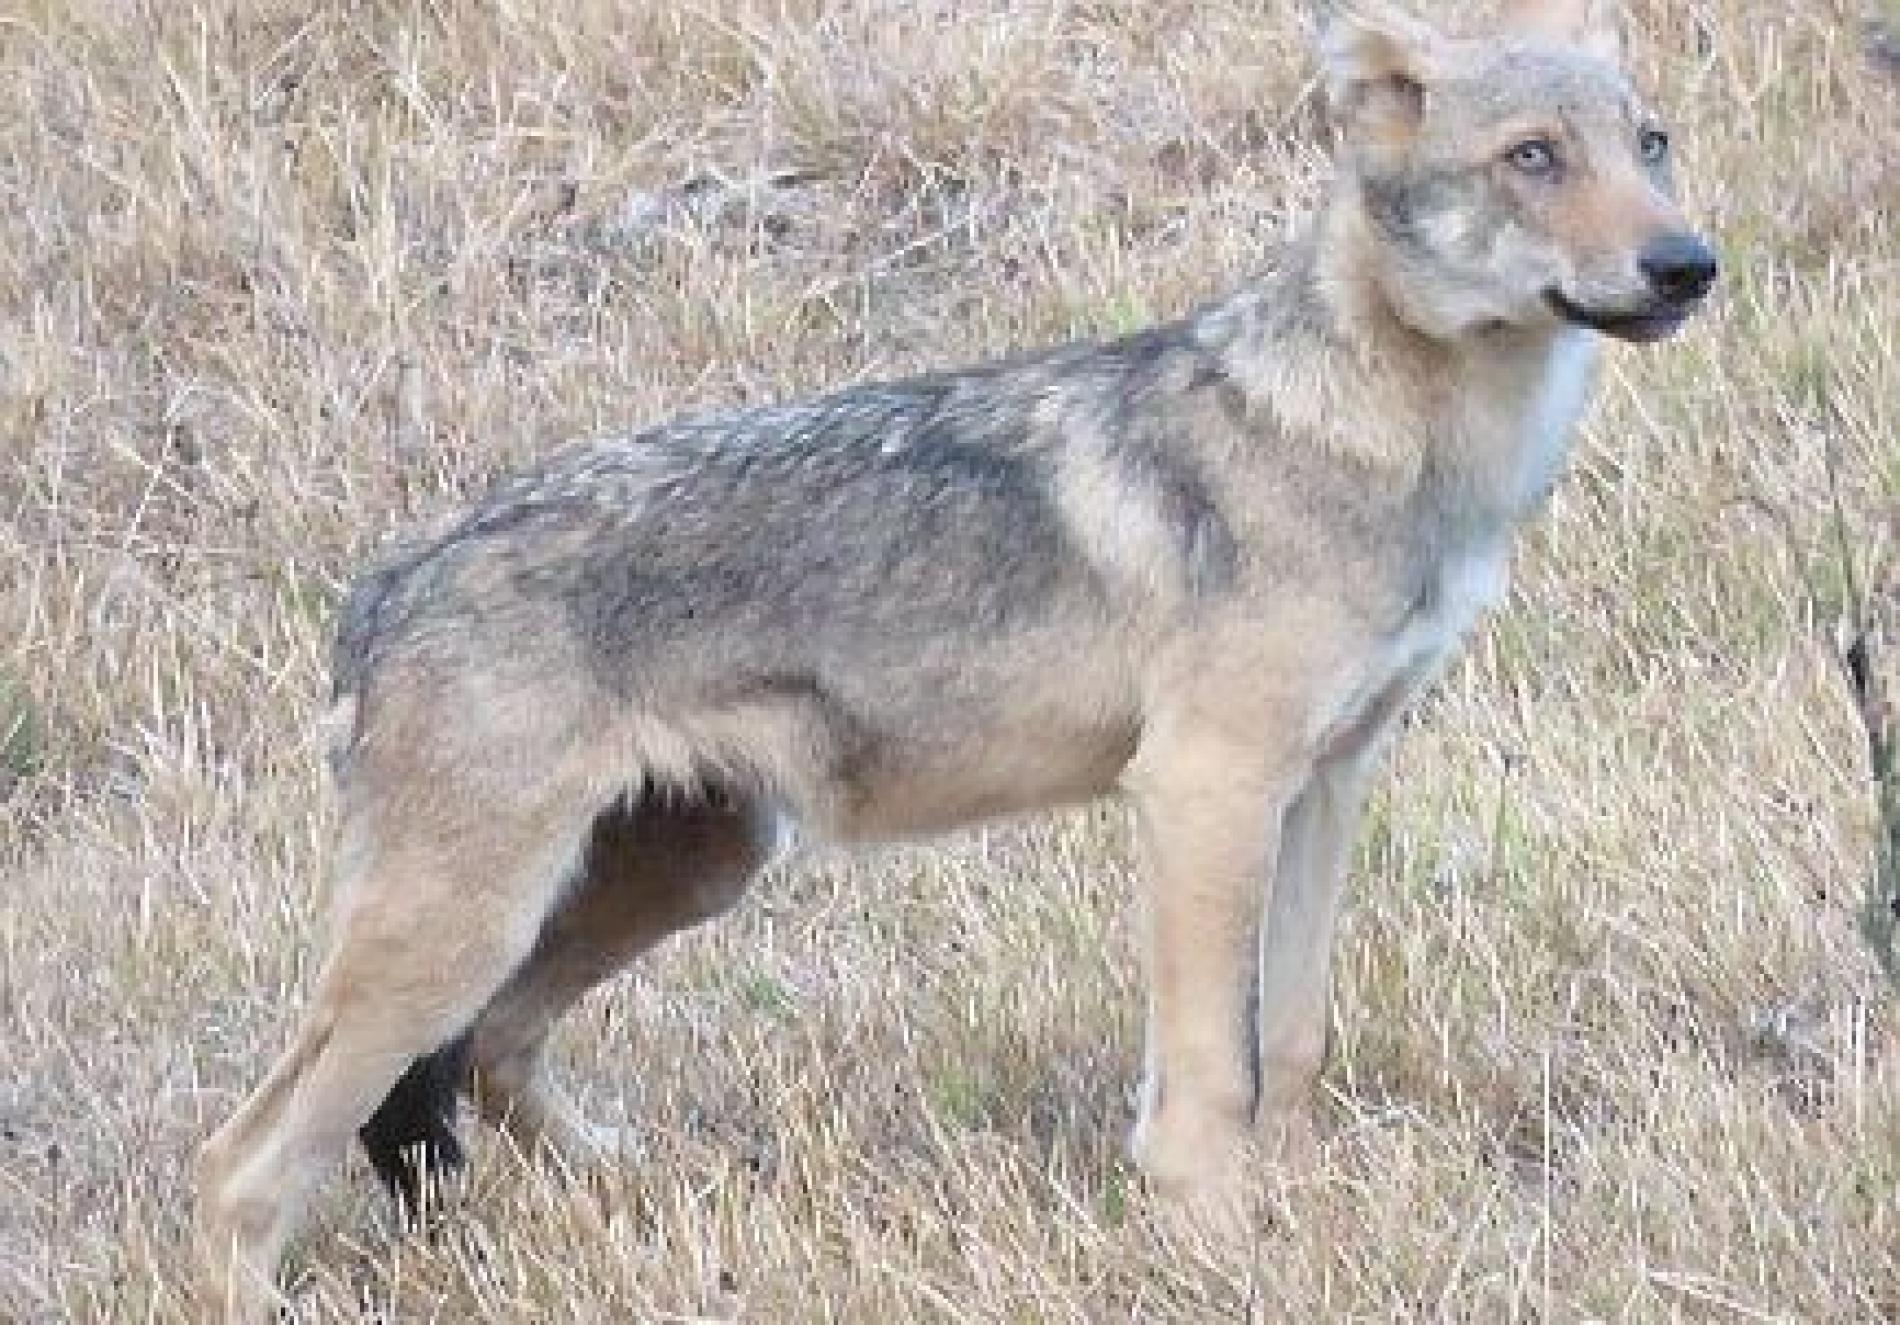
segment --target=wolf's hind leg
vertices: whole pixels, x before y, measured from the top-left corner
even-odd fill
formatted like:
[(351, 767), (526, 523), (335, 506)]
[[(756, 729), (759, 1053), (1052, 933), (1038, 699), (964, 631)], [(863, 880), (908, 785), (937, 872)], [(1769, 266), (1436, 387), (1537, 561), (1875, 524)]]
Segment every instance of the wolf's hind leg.
[(364, 846), (340, 916), (333, 947), (291, 1046), (243, 1108), (202, 1148), (199, 1171), (200, 1225), (209, 1283), (223, 1314), (243, 1313), (266, 1299), (282, 1246), (311, 1190), (342, 1154), (354, 1132), (415, 1059), (456, 1038), (528, 953), (558, 886), (576, 859), (586, 819), (572, 811), (505, 813), (468, 799), (441, 796), (434, 821), (410, 816), (365, 832), (362, 820), (346, 826)]
[(721, 914), (735, 903), (772, 854), (771, 817), (754, 803), (720, 797), (689, 799), (653, 794), (613, 807), (596, 819), (576, 885), (544, 925), (531, 955), (480, 1014), (471, 1041), (476, 1102), (482, 1114), (526, 1150), (543, 1145), (571, 1166), (585, 1163), (608, 1142), (548, 1079), (544, 1051), (552, 1024), (592, 988), (670, 935)]

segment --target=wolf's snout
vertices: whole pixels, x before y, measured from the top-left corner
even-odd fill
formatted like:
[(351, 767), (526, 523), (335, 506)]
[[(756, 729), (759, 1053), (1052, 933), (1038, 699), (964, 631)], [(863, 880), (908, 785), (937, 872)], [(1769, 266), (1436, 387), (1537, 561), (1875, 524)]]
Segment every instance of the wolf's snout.
[(1685, 233), (1672, 233), (1651, 241), (1639, 258), (1639, 265), (1657, 296), (1673, 304), (1688, 304), (1704, 296), (1715, 281), (1718, 271), (1718, 261), (1713, 251), (1696, 235)]

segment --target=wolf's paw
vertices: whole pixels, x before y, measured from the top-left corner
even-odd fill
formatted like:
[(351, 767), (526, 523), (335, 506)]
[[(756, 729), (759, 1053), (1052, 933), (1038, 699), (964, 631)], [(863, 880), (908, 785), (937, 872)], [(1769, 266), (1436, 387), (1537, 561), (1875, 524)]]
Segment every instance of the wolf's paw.
[(602, 1175), (638, 1159), (643, 1149), (637, 1132), (632, 1128), (592, 1123), (566, 1100), (544, 1091), (517, 1102), (508, 1111), (495, 1113), (491, 1119), (508, 1145), (523, 1158), (548, 1167), (560, 1175), (578, 1178)]
[(1161, 1113), (1142, 1119), (1131, 1139), (1131, 1153), (1153, 1196), (1153, 1225), (1166, 1237), (1219, 1247), (1237, 1247), (1251, 1243), (1256, 1229), (1257, 1202), (1252, 1176), (1255, 1165), (1255, 1144), (1247, 1128), (1238, 1121), (1205, 1117), (1189, 1120)]

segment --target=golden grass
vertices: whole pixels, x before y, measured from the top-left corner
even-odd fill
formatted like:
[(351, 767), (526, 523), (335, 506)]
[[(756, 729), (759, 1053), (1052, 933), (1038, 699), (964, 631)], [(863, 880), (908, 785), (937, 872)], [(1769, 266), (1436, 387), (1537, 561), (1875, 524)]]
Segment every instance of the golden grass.
[[(291, 1266), (306, 1319), (668, 1320), (1754, 1319), (1889, 1320), (1900, 1314), (1900, 1086), (1894, 1011), (1851, 931), (1872, 835), (1857, 733), (1827, 656), (1826, 448), (1837, 448), (1856, 534), (1881, 557), (1900, 508), (1900, 97), (1847, 0), (1635, 0), (1641, 67), (1673, 120), (1694, 205), (1720, 239), (1728, 271), (1717, 309), (1669, 347), (1620, 351), (1573, 474), (1521, 558), (1517, 590), (1403, 742), (1374, 813), (1345, 932), (1325, 1169), (1279, 1193), (1253, 1258), (1223, 1263), (1152, 1232), (1119, 1154), (1138, 1048), (1122, 824), (1107, 808), (774, 877), (739, 915), (662, 953), (563, 1031), (561, 1065), (597, 1114), (638, 1124), (646, 1152), (599, 1185), (563, 1185), (488, 1146), (433, 1238), (400, 1240), (360, 1169), (327, 1189)], [(698, 0), (694, 5), (16, 1), (0, 8), (0, 1234), (0, 1319), (187, 1320), (187, 1156), (278, 1049), (317, 950), (327, 814), (311, 740), (330, 605), (378, 538), (568, 436), (1132, 325), (1230, 286), (1313, 191), (1320, 156), (1294, 7), (1188, 0)]]

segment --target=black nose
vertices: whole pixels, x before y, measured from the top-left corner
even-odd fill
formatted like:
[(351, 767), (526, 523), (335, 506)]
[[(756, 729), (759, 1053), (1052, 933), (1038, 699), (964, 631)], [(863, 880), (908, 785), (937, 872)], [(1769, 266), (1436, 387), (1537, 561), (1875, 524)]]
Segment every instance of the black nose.
[(1658, 296), (1673, 303), (1689, 303), (1704, 295), (1716, 280), (1718, 264), (1715, 254), (1702, 240), (1692, 234), (1676, 233), (1653, 240), (1640, 256), (1639, 265)]

